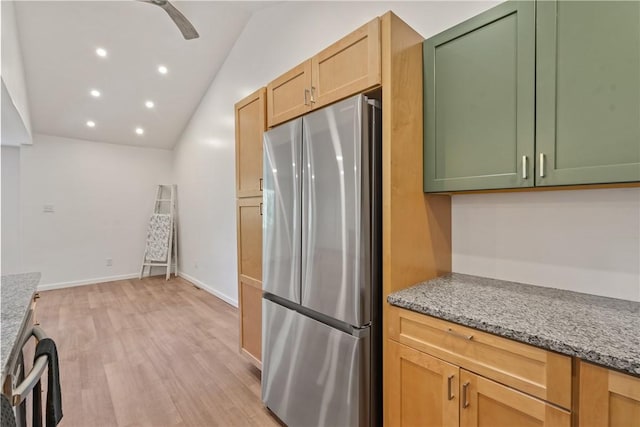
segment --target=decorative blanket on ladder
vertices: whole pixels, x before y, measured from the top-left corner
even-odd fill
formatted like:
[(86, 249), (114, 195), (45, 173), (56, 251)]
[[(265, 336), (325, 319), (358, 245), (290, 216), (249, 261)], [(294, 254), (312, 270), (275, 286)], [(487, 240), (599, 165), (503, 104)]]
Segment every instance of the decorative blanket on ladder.
[(171, 215), (167, 214), (159, 214), (155, 213), (151, 215), (146, 244), (146, 262), (166, 262), (169, 249), (169, 239), (171, 232)]

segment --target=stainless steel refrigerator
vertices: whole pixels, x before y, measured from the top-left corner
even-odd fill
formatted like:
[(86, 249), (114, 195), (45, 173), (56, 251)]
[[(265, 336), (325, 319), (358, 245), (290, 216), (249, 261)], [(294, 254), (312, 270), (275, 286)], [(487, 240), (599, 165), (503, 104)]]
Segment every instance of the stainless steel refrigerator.
[(381, 184), (380, 149), (381, 133), (381, 114), (378, 102), (359, 95), (311, 113), (267, 131), (264, 135), (263, 248), (262, 399), (266, 406), (290, 427), (307, 426), (368, 426), (381, 424), (381, 256)]

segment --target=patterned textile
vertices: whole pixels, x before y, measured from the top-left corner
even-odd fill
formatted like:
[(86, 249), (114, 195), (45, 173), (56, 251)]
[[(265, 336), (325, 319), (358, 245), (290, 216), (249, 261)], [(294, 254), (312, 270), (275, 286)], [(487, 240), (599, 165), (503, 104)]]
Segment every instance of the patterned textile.
[(146, 245), (146, 262), (166, 262), (169, 248), (169, 238), (171, 231), (171, 217), (167, 214), (152, 214), (150, 220)]

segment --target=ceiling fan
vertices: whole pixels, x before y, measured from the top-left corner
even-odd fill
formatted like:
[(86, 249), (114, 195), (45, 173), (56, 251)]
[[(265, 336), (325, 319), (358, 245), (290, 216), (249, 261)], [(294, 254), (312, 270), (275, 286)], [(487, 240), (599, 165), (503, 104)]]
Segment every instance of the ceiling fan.
[(155, 5), (160, 7), (167, 12), (170, 17), (175, 23), (185, 39), (188, 40), (194, 39), (199, 37), (199, 34), (193, 26), (185, 16), (167, 0), (137, 0), (139, 1)]

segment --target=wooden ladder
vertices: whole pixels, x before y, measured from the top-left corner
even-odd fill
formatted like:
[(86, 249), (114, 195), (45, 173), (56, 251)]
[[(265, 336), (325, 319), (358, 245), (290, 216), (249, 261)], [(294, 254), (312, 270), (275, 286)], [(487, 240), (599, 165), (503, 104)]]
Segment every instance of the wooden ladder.
[[(151, 275), (152, 267), (166, 267), (166, 281), (170, 278), (172, 265), (174, 269), (174, 276), (177, 276), (178, 270), (178, 252), (176, 210), (176, 203), (177, 187), (174, 183), (170, 185), (158, 185), (155, 203), (152, 215), (150, 219), (142, 264), (140, 274), (140, 280), (144, 275), (145, 267), (148, 267), (148, 275)], [(166, 256), (163, 260), (152, 257), (150, 251), (151, 247), (152, 227), (153, 220), (156, 215), (169, 217), (169, 234), (166, 248)]]

